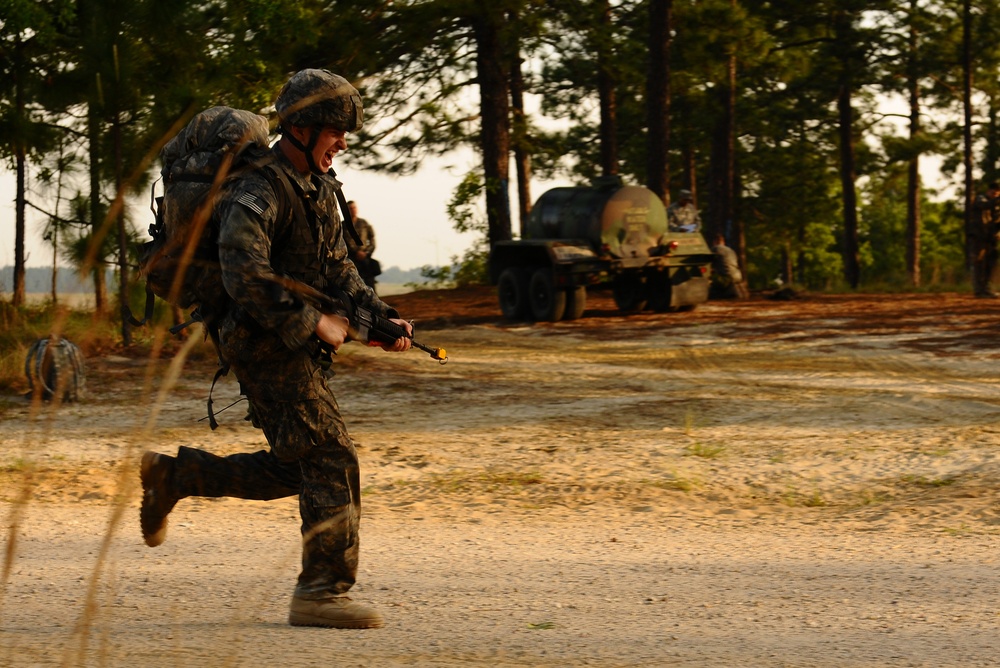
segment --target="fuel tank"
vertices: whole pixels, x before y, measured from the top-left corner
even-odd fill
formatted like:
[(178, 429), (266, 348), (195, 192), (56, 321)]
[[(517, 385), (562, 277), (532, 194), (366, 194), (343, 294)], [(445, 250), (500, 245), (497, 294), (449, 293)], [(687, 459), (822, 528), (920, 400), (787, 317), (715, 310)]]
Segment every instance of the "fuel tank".
[(667, 212), (659, 198), (649, 189), (639, 186), (625, 186), (618, 177), (596, 181), (591, 187), (564, 187), (551, 189), (537, 199), (521, 237), (526, 240), (567, 239), (586, 241), (596, 253), (617, 258), (644, 258), (655, 252), (667, 230)]

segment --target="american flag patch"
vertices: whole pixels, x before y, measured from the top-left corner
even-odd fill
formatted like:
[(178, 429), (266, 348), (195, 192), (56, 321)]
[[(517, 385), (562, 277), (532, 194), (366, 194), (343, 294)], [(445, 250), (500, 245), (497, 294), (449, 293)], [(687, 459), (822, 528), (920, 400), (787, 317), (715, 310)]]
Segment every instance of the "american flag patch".
[(244, 193), (237, 198), (237, 201), (255, 212), (259, 215), (262, 215), (266, 209), (266, 204), (264, 201), (249, 193)]

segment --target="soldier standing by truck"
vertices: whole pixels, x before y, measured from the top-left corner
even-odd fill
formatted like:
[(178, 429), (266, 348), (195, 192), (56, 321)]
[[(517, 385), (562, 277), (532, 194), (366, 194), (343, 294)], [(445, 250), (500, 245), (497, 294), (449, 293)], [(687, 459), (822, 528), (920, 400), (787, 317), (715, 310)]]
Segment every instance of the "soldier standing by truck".
[(997, 237), (1000, 230), (1000, 183), (994, 182), (989, 184), (987, 192), (976, 199), (972, 224), (971, 235), (972, 270), (975, 296), (981, 298), (997, 298), (997, 294), (992, 288), (992, 281), (997, 259)]
[(724, 235), (717, 233), (713, 238), (712, 250), (715, 256), (713, 263), (712, 286), (712, 296), (726, 298), (745, 299), (749, 297), (749, 292), (740, 269), (738, 256), (735, 251), (726, 245)]

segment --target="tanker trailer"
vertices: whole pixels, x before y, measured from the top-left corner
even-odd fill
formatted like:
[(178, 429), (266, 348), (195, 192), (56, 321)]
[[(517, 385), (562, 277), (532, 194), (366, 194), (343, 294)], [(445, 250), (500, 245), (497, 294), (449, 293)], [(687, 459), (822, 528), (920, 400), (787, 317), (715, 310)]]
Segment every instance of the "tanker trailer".
[(666, 211), (659, 197), (644, 187), (623, 185), (619, 176), (596, 179), (591, 187), (562, 187), (547, 191), (536, 202), (522, 232), (522, 239), (495, 243), (490, 254), (490, 279), (497, 287), (499, 304), (505, 319), (517, 320), (554, 321), (579, 318), (585, 309), (587, 286), (610, 283), (616, 305), (622, 313), (634, 313), (649, 308), (658, 312), (688, 310), (708, 300), (710, 268), (713, 256), (700, 232), (669, 232)]

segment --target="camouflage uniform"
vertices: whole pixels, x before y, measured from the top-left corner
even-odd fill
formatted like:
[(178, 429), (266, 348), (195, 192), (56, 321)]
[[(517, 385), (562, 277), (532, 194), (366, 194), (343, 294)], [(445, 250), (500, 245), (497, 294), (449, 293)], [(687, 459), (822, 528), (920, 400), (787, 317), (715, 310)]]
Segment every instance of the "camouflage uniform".
[(1000, 197), (992, 187), (987, 194), (976, 197), (975, 212), (972, 222), (970, 248), (972, 255), (971, 262), (973, 273), (974, 292), (976, 296), (996, 296), (991, 286), (997, 261), (997, 237), (1000, 230)]
[(699, 231), (701, 224), (700, 215), (697, 209), (692, 202), (688, 201), (687, 203), (677, 202), (671, 204), (667, 210), (669, 230), (672, 232), (695, 232)]
[(262, 429), (271, 449), (222, 457), (190, 448), (180, 448), (174, 469), (174, 485), (177, 496), (225, 496), (265, 500), (298, 494), (304, 541), (302, 564), (295, 595), (304, 599), (318, 599), (348, 591), (355, 581), (358, 561), (358, 531), (360, 516), (360, 480), (357, 454), (317, 356), (320, 341), (313, 335), (321, 314), (276, 283), (275, 276), (290, 277), (321, 290), (334, 285), (383, 317), (399, 317), (364, 284), (347, 255), (335, 193), (341, 184), (330, 175), (301, 175), (276, 148), (274, 165), (282, 170), (308, 205), (308, 227), (296, 218), (281, 189), (263, 169), (248, 173), (228, 189), (219, 210), (219, 251), (224, 283), (234, 302), (219, 320), (219, 350), (234, 372), (249, 403), (254, 424)]
[(734, 250), (723, 243), (719, 243), (712, 249), (714, 254), (713, 263), (712, 286), (720, 297), (745, 299), (749, 294), (740, 269), (738, 256)]
[[(359, 274), (367, 286), (374, 288), (377, 274), (381, 272), (376, 270), (377, 265), (372, 256), (376, 248), (375, 233), (373, 228), (368, 221), (362, 218), (358, 218), (352, 221), (361, 241), (359, 246), (349, 234), (345, 236), (350, 258), (355, 263)], [(363, 259), (358, 257), (358, 251), (362, 251), (367, 255)]]

